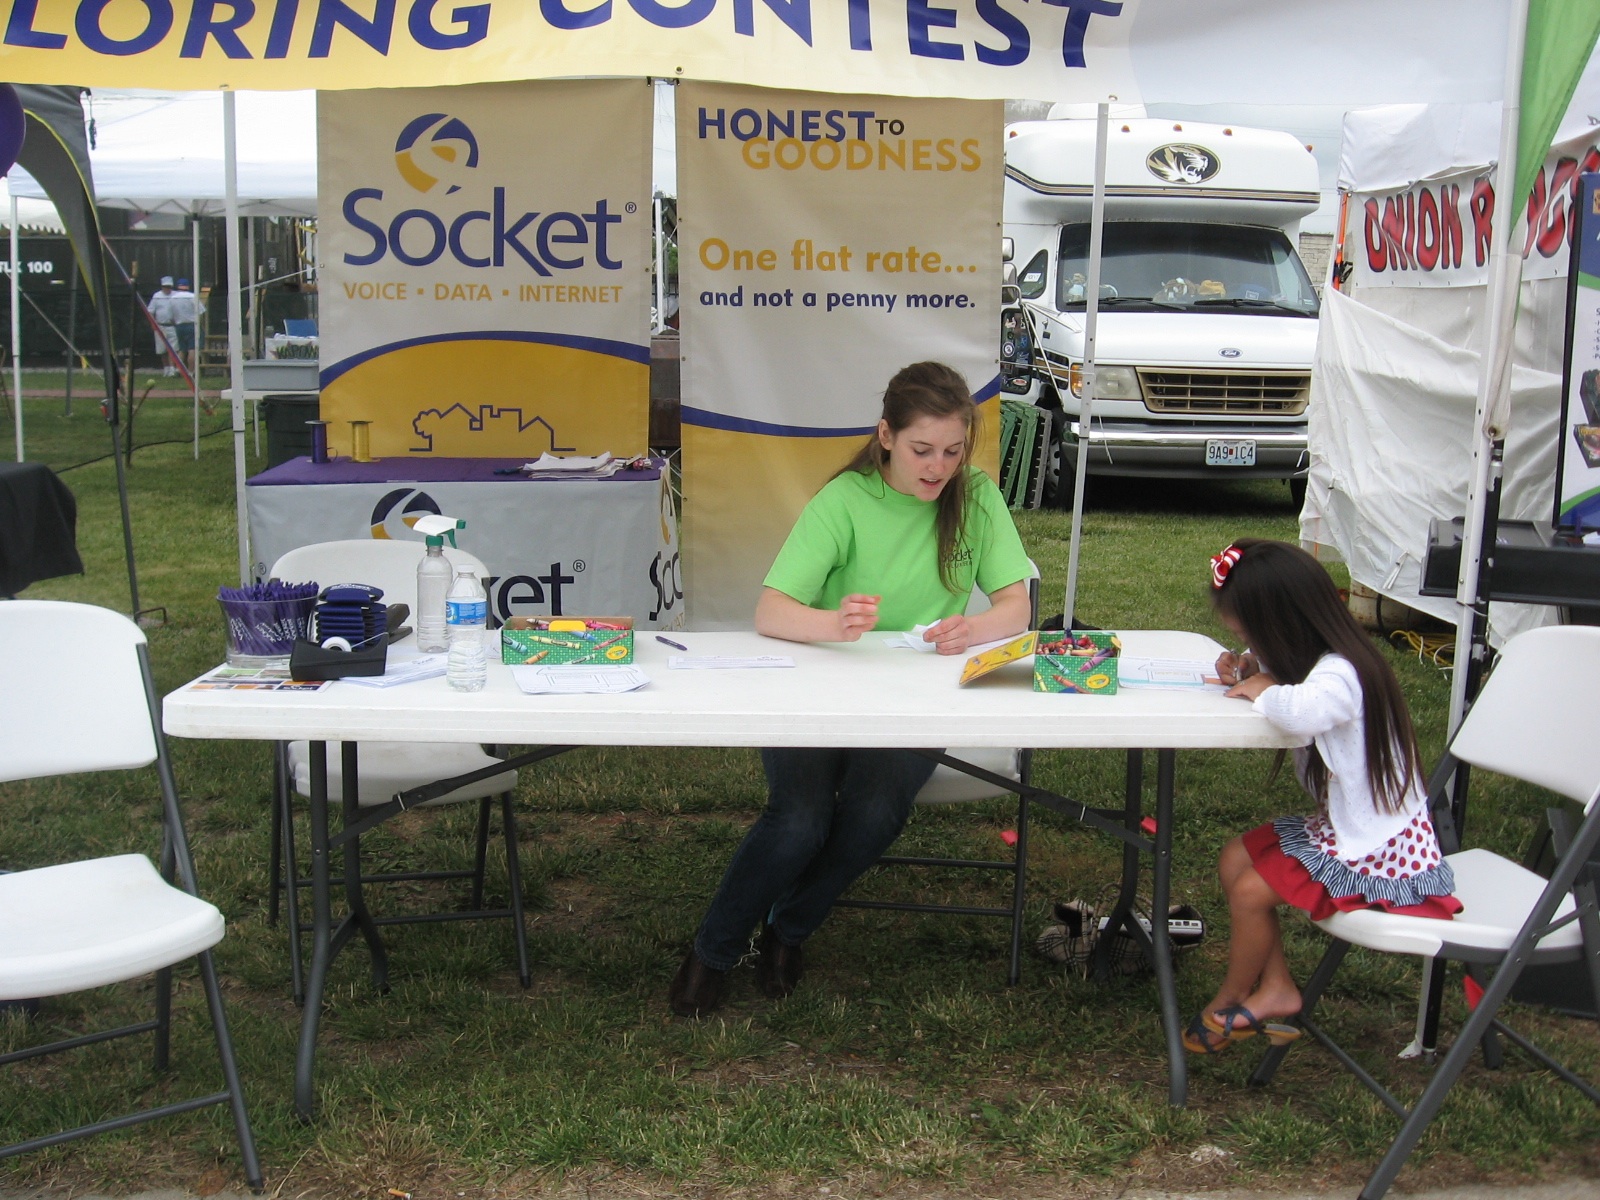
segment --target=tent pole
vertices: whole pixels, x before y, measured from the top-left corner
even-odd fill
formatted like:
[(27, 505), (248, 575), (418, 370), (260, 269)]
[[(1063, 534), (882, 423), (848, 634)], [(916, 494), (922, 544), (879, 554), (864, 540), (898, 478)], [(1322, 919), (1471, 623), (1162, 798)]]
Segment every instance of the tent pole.
[(204, 340), (204, 323), (199, 310), (199, 299), (201, 292), (200, 267), (200, 219), (198, 214), (191, 214), (192, 290), (196, 298), (195, 345), (194, 368), (191, 379), (193, 391), (193, 456), (196, 461), (200, 456), (200, 378)]
[(651, 330), (652, 334), (660, 333), (665, 327), (665, 265), (666, 261), (663, 231), (663, 197), (658, 190), (653, 197), (653, 209), (655, 266), (655, 312)]
[(76, 315), (77, 309), (79, 272), (73, 269), (69, 272), (70, 280), (66, 366), (64, 417), (72, 418), (72, 399), (74, 370), (76, 365), (77, 353), (75, 346), (77, 327)]
[(246, 467), (243, 364), (241, 333), (242, 313), (238, 200), (235, 92), (223, 92), (226, 244), (227, 253), (229, 356), (232, 425), (235, 455), (235, 491), (240, 584), (245, 585), (251, 581), (247, 506), (245, 488)]
[(1095, 157), (1085, 315), (1084, 359), (1081, 371), (1080, 415), (1067, 581), (1063, 609), (1063, 628), (1069, 630), (1075, 625), (1075, 608), (1087, 463), (1091, 448), (1092, 408), (1094, 392), (1094, 363), (1105, 207), (1105, 186), (1109, 109), (1108, 101), (1097, 104)]
[[(1509, 387), (1517, 295), (1520, 281), (1520, 257), (1514, 260), (1510, 253), (1513, 224), (1525, 198), (1514, 197), (1528, 0), (1513, 0), (1507, 33), (1499, 153), (1495, 184), (1497, 202), (1493, 220), (1485, 347), (1481, 360), (1472, 430), (1472, 466), (1466, 504), (1457, 595), (1457, 627), (1447, 735), (1453, 735), (1462, 720), (1481, 673), (1486, 653), (1488, 600), (1483, 571), (1486, 506), (1492, 490), (1492, 473), (1505, 432), (1495, 427), (1489, 414), (1504, 410), (1500, 402)], [(1492, 570), (1492, 552), (1487, 561)]]
[(20, 325), (20, 266), (19, 262), (18, 201), (14, 193), (10, 198), (9, 263), (10, 274), (11, 344), (14, 406), (15, 451), (16, 461), (22, 463), (25, 459), (23, 401), (20, 359), (21, 344)]

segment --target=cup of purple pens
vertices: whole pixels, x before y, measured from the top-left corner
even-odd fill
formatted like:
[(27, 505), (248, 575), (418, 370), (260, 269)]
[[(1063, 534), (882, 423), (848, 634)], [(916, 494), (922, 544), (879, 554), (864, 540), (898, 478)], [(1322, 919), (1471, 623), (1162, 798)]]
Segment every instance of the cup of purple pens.
[(316, 582), (289, 584), (271, 580), (238, 588), (220, 587), (218, 597), (227, 629), (227, 664), (234, 667), (256, 668), (287, 666), (295, 641), (306, 636), (309, 620), (318, 598), (319, 587)]

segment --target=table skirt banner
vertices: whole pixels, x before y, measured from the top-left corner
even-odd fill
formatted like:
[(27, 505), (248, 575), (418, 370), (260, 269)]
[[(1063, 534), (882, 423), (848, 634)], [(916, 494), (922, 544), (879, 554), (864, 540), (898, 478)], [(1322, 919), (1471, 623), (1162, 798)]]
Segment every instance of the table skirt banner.
[(995, 262), (1001, 215), (1003, 106), (996, 102), (817, 94), (686, 83), (677, 88), (679, 199), (686, 217), (680, 226), (684, 542), (696, 629), (748, 627), (764, 575), (802, 507), (875, 429), (890, 376), (910, 362), (939, 359), (962, 373), (985, 411), (977, 462), (997, 474), (999, 413), (995, 352), (999, 298)]
[[(253, 478), (246, 489), (254, 574), (261, 579), (287, 550), (317, 542), (356, 538), (393, 538), (415, 541), (419, 562), (425, 546), (412, 527), (422, 515), (442, 513), (465, 519), (468, 527), (457, 535), (458, 545), (484, 561), (492, 626), (516, 615), (625, 615), (645, 630), (681, 627), (685, 605), (679, 578), (676, 514), (668, 483), (658, 470), (595, 481), (538, 481), (493, 475), (494, 460), (416, 463), (411, 481), (385, 479), (385, 463), (316, 465), (300, 457)], [(323, 584), (360, 581), (318, 580)]]
[(334, 445), (348, 445), (349, 421), (369, 421), (373, 456), (490, 457), (558, 453), (636, 455), (648, 448), (652, 89), (642, 81), (610, 79), (489, 84), (462, 88), (351, 91), (326, 94), (318, 105), (321, 405)]

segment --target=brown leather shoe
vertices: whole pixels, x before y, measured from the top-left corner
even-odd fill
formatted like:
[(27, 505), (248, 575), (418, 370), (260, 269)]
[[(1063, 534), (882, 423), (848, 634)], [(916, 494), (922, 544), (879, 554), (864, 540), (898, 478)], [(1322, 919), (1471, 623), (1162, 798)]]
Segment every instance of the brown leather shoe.
[(795, 990), (803, 975), (802, 947), (788, 946), (779, 941), (771, 925), (764, 925), (758, 943), (758, 956), (756, 967), (758, 985), (763, 995), (774, 1000), (787, 997)]
[(707, 1014), (720, 1006), (727, 973), (705, 966), (692, 948), (678, 970), (669, 987), (669, 1006), (676, 1015), (687, 1017), (697, 1017)]

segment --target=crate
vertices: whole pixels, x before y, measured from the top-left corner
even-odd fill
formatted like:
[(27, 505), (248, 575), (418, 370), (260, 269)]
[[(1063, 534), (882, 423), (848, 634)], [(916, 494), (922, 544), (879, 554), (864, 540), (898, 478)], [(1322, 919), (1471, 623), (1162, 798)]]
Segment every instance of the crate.
[(633, 662), (634, 646), (633, 618), (628, 617), (529, 617), (511, 617), (501, 628), (502, 661), (508, 665), (561, 665), (566, 664), (621, 665)]
[(1054, 693), (1068, 692), (1111, 696), (1118, 691), (1118, 657), (1121, 647), (1120, 639), (1111, 633), (1074, 631), (1063, 633), (1041, 633), (1035, 650), (1033, 685), (1034, 691)]
[(267, 458), (269, 467), (276, 466), (293, 458), (310, 455), (312, 448), (312, 434), (307, 422), (319, 419), (320, 403), (318, 394), (288, 393), (266, 395), (261, 402), (261, 415), (267, 430)]
[(281, 360), (248, 360), (243, 363), (243, 381), (245, 390), (267, 392), (313, 392), (320, 388), (319, 362), (314, 359), (301, 360), (285, 359)]

